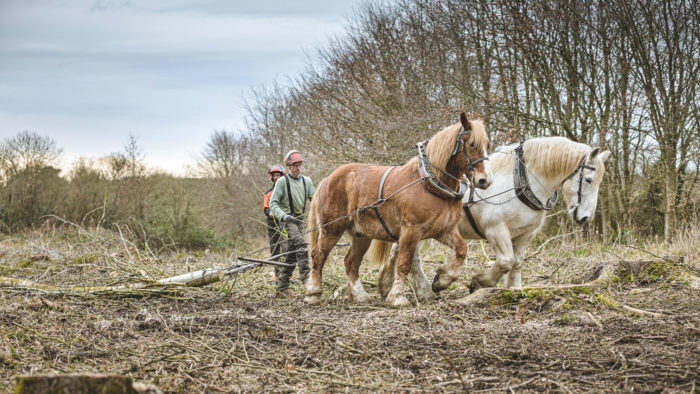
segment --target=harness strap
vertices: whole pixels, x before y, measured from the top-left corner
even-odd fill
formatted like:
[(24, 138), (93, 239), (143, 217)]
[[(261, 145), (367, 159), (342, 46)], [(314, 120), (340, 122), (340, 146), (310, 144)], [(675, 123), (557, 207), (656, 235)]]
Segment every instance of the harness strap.
[[(382, 177), (380, 181), (378, 192), (378, 203), (382, 203), (386, 200), (383, 199), (383, 190), (384, 184), (388, 175), (396, 166), (393, 166), (386, 170)], [(395, 240), (398, 240), (399, 238), (391, 232), (387, 225), (379, 213), (376, 203), (372, 208), (373, 208), (378, 220), (388, 235)]]
[(469, 208), (470, 205), (473, 201), (473, 197), (475, 189), (471, 186), (470, 191), (469, 199), (467, 203), (463, 204), (463, 209), (466, 215), (468, 220), (476, 234), (483, 239), (487, 238), (483, 234), (479, 229), (473, 216)]
[(549, 210), (553, 209), (558, 199), (558, 190), (548, 199), (546, 204), (544, 204), (535, 196), (530, 187), (527, 177), (527, 170), (524, 163), (523, 156), (523, 147), (521, 143), (515, 150), (517, 154), (517, 158), (518, 162), (514, 170), (514, 186), (518, 199), (533, 210)]

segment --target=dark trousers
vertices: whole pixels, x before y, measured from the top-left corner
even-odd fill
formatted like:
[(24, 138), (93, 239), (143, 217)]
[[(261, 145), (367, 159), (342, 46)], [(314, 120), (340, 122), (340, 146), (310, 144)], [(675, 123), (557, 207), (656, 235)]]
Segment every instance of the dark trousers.
[[(282, 233), (283, 229), (282, 226), (275, 221), (268, 218), (267, 225), (267, 234), (269, 243), (269, 247), (271, 256), (274, 256), (284, 252), (286, 248), (283, 247), (286, 246), (286, 237)], [(278, 277), (279, 275), (279, 271), (281, 267), (275, 266), (274, 267), (275, 276)], [(282, 257), (274, 258), (274, 261), (280, 261)]]
[(284, 224), (288, 234), (287, 244), (289, 252), (295, 250), (298, 252), (288, 254), (285, 262), (291, 266), (287, 267), (280, 267), (277, 283), (277, 291), (283, 291), (288, 289), (290, 278), (294, 270), (295, 266), (299, 266), (299, 271), (301, 278), (303, 284), (306, 280), (310, 271), (308, 261), (308, 251), (306, 251), (307, 245), (303, 238), (303, 221), (291, 221)]

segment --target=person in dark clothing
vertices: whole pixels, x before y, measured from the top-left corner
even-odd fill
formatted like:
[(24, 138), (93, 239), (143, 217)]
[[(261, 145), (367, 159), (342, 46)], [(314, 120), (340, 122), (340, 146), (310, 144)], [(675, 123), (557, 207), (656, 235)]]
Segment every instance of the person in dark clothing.
[(287, 241), (288, 251), (297, 251), (299, 252), (287, 254), (286, 263), (291, 266), (281, 268), (277, 282), (277, 296), (291, 297), (289, 290), (289, 280), (297, 264), (303, 284), (306, 280), (310, 271), (308, 261), (307, 245), (302, 236), (304, 232), (303, 218), (306, 208), (314, 193), (314, 185), (310, 178), (301, 175), (301, 166), (304, 158), (299, 151), (293, 150), (287, 153), (285, 157), (285, 164), (288, 169), (288, 174), (284, 175), (275, 185), (270, 200), (270, 208), (274, 217), (282, 222), (287, 233)]
[[(283, 252), (283, 246), (286, 244), (285, 239), (285, 231), (281, 223), (275, 218), (270, 209), (269, 203), (276, 181), (286, 174), (286, 172), (282, 166), (276, 163), (275, 165), (271, 166), (268, 172), (272, 183), (272, 187), (266, 191), (263, 204), (263, 212), (267, 219), (267, 234), (271, 256), (277, 255)], [(279, 276), (280, 267), (274, 265), (275, 281)], [(275, 261), (279, 261), (281, 259), (276, 257)]]

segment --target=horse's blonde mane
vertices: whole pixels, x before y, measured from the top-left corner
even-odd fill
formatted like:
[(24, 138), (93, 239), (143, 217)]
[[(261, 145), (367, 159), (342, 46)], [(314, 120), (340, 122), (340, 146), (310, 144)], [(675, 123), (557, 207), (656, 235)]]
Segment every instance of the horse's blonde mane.
[[(558, 176), (567, 175), (574, 171), (583, 157), (591, 152), (592, 148), (587, 145), (575, 142), (563, 137), (541, 137), (526, 140), (523, 145), (523, 157), (526, 164), (529, 169), (545, 176)], [(489, 156), (493, 172), (512, 172), (514, 168), (516, 159), (515, 149), (517, 144), (499, 148)], [(602, 176), (602, 171), (597, 171), (597, 175)]]
[[(461, 123), (456, 123), (443, 129), (434, 136), (429, 142), (426, 148), (426, 153), (431, 164), (440, 169), (445, 170), (448, 163), (452, 156), (456, 142), (456, 138), (462, 127)], [(485, 150), (488, 148), (489, 141), (483, 121), (479, 118), (470, 120), (472, 133), (469, 141), (473, 141), (476, 149)], [(407, 163), (416, 171), (418, 167), (418, 158), (414, 158)], [(444, 175), (440, 171), (435, 171), (437, 176), (441, 179)]]

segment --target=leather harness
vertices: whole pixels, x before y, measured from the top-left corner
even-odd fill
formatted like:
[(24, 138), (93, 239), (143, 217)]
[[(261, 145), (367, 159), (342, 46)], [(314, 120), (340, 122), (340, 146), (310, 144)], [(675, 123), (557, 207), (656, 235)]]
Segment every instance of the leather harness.
[[(427, 190), (436, 196), (450, 200), (461, 200), (466, 190), (466, 186), (464, 182), (459, 182), (459, 190), (455, 191), (451, 189), (436, 177), (432, 171), (430, 162), (425, 149), (428, 140), (416, 144), (418, 155), (418, 163), (419, 173), (424, 182)], [(383, 197), (383, 188), (386, 180), (389, 174), (396, 166), (393, 166), (385, 171), (380, 181), (378, 192), (378, 201), (372, 207), (380, 223), (388, 235), (395, 240), (399, 239), (390, 229), (379, 213), (378, 206), (386, 201)], [(485, 156), (473, 161), (470, 160), (466, 153), (466, 147), (464, 143), (463, 136), (473, 131), (461, 128), (457, 136), (453, 152), (451, 156), (455, 156), (458, 151), (461, 147), (468, 165), (468, 171), (473, 169), (475, 165), (484, 160), (488, 160), (488, 156)]]
[[(516, 149), (518, 165), (515, 166), (514, 173), (514, 189), (519, 200), (529, 207), (534, 210), (549, 210), (553, 209), (558, 199), (558, 190), (548, 199), (546, 204), (543, 205), (539, 199), (535, 196), (530, 187), (527, 177), (527, 169), (524, 163), (523, 156), (523, 147), (522, 142)], [(582, 191), (583, 169), (587, 169), (595, 171), (595, 168), (585, 164), (587, 156), (584, 155), (576, 169), (562, 181), (562, 184), (579, 173), (578, 202), (580, 204), (582, 197)], [(468, 201), (463, 204), (463, 209), (473, 229), (477, 235), (484, 239), (486, 238), (479, 229), (473, 216), (470, 211), (469, 206), (474, 203), (473, 197), (475, 189), (470, 186), (470, 193)]]
[(553, 209), (558, 199), (558, 191), (557, 189), (544, 205), (533, 193), (527, 178), (527, 169), (525, 166), (523, 158), (523, 147), (522, 143), (514, 150), (517, 154), (518, 165), (515, 166), (514, 173), (514, 188), (518, 199), (533, 210), (549, 210)]

